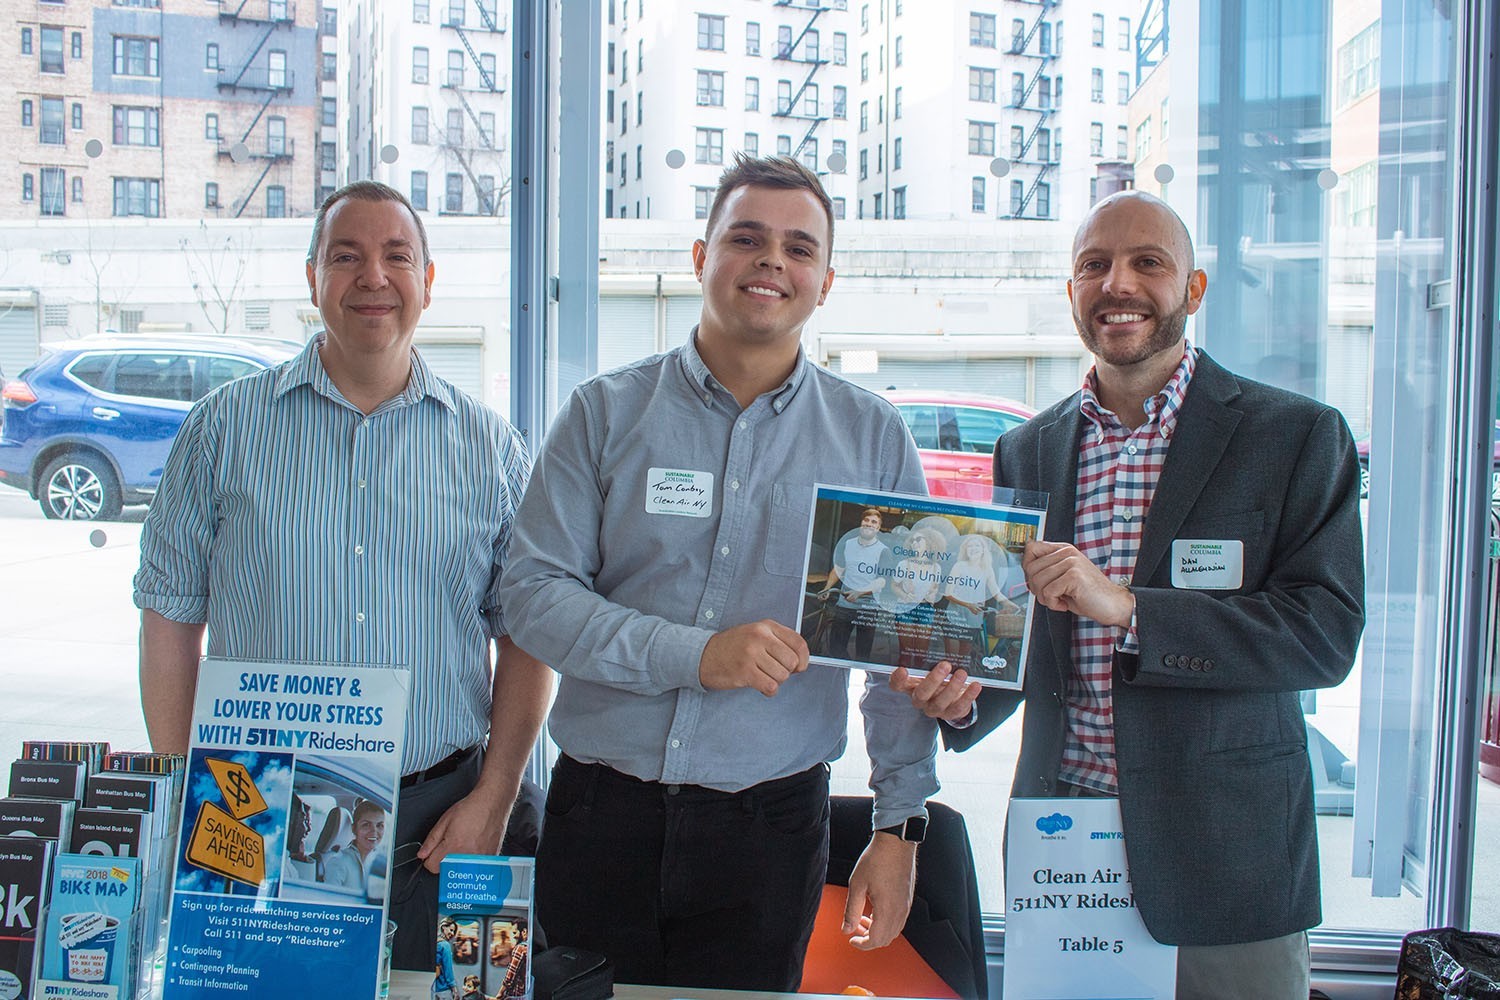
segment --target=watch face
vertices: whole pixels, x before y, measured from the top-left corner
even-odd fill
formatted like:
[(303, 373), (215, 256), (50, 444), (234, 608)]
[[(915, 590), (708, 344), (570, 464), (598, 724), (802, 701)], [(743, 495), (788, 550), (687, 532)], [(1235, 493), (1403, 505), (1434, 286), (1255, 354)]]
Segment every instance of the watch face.
[(911, 817), (906, 821), (903, 839), (909, 842), (921, 843), (924, 839), (928, 821), (922, 817)]

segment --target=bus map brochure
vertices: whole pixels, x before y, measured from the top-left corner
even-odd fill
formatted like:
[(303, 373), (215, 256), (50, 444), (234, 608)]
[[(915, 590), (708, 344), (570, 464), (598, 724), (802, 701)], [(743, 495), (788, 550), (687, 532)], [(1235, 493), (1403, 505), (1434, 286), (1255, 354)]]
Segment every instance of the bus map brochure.
[(529, 1000), (532, 995), (530, 940), (533, 912), (534, 858), (450, 854), (441, 861), (438, 897), (439, 913), (434, 996), (443, 997), (438, 988), (445, 979), (458, 997), (488, 1000)]
[(888, 673), (902, 666), (919, 677), (946, 660), (984, 686), (1016, 690), (1022, 687), (1034, 606), (1020, 563), (1026, 543), (1043, 537), (1046, 495), (1035, 494), (1008, 505), (860, 490), (817, 484), (815, 488), (805, 551), (805, 583), (798, 620), (814, 663)]
[(9, 1000), (31, 1000), (41, 916), (44, 912), (55, 845), (49, 840), (28, 836), (24, 837), (0, 837), (0, 896), (5, 905), (0, 908), (0, 996)]
[(409, 674), (400, 668), (237, 661), (211, 658), (200, 663), (178, 835), (173, 846), (163, 1000), (202, 1000), (232, 996), (253, 1000), (278, 1000), (293, 996), (372, 998), (376, 995), (389, 892), (400, 885), (392, 875), (394, 812), (401, 774)]

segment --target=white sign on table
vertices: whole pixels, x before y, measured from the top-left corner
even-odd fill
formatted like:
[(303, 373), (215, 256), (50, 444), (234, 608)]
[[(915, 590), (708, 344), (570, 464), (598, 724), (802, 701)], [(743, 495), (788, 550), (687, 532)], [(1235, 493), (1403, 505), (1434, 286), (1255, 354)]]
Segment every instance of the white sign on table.
[(1152, 940), (1137, 910), (1129, 877), (1118, 799), (1111, 798), (1011, 799), (1007, 835), (1004, 997), (1015, 1000), (1174, 1000), (1177, 949)]

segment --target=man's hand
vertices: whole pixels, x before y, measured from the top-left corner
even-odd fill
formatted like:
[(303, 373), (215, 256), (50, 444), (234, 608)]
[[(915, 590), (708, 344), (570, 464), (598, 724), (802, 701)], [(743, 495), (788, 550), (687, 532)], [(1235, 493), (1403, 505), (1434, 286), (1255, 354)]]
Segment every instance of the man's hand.
[(448, 854), (469, 853), (491, 855), (498, 853), (515, 796), (514, 791), (509, 797), (476, 787), (474, 791), (449, 807), (434, 825), (416, 854), (430, 873), (438, 874), (441, 860)]
[(1129, 627), (1135, 608), (1135, 599), (1128, 589), (1112, 581), (1073, 545), (1059, 542), (1031, 541), (1025, 547), (1022, 566), (1029, 590), (1042, 605), (1054, 611), (1071, 612), (1104, 625)]
[(783, 682), (794, 673), (806, 671), (809, 652), (805, 641), (799, 633), (773, 620), (766, 619), (737, 626), (716, 634), (708, 641), (700, 660), (700, 682), (708, 690), (727, 690), (752, 687), (768, 697), (774, 696)]
[(954, 723), (961, 722), (969, 717), (973, 705), (982, 689), (979, 683), (970, 681), (966, 671), (959, 668), (956, 672), (948, 661), (944, 660), (931, 669), (923, 678), (914, 677), (904, 668), (898, 668), (890, 676), (888, 684), (892, 690), (909, 695), (914, 707), (928, 717)]
[(913, 898), (917, 844), (907, 842), (891, 834), (876, 832), (858, 861), (851, 876), (841, 932), (849, 936), (850, 944), (859, 950), (870, 950), (888, 945), (903, 930)]

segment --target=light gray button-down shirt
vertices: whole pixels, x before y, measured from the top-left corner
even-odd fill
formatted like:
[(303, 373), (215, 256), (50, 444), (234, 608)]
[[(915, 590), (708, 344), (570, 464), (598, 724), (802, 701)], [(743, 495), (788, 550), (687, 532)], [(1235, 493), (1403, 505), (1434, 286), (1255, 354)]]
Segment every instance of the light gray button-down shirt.
[[(926, 494), (918, 454), (896, 410), (883, 399), (800, 358), (787, 382), (744, 408), (712, 377), (692, 342), (582, 383), (563, 406), (542, 449), (515, 525), (500, 595), (506, 626), (519, 646), (558, 669), (563, 678), (549, 722), (552, 736), (569, 756), (649, 780), (735, 791), (839, 758), (846, 745), (848, 675), (841, 669), (815, 665), (788, 680), (773, 699), (754, 690), (706, 691), (699, 682), (699, 659), (712, 633), (766, 617), (796, 628), (806, 569), (806, 545), (814, 482)], [(935, 725), (872, 674), (862, 700), (879, 828), (923, 812), (923, 803), (935, 790)], [(684, 514), (659, 512), (652, 483), (688, 483), (709, 502)]]

